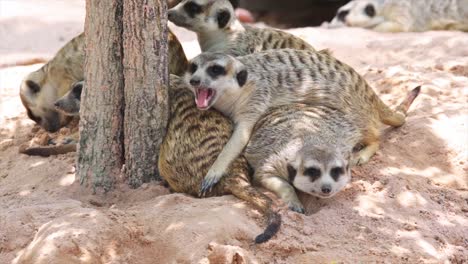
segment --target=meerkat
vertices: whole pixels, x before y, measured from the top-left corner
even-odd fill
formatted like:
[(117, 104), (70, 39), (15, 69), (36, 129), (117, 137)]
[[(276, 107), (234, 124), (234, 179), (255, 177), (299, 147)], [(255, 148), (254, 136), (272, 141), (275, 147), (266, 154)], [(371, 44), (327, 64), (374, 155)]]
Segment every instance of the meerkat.
[[(394, 111), (385, 105), (361, 76), (349, 66), (332, 57), (329, 53), (304, 50), (283, 49), (266, 51), (236, 58), (222, 53), (203, 53), (192, 60), (184, 79), (195, 96), (198, 109), (205, 110), (213, 107), (232, 119), (236, 125), (232, 136), (206, 176), (202, 188), (202, 192), (208, 190), (222, 177), (230, 163), (240, 154), (249, 141), (254, 126), (258, 119), (268, 108), (280, 105), (294, 103), (318, 104), (340, 109), (345, 113), (352, 112), (359, 116), (368, 116), (369, 112), (377, 118), (371, 118), (363, 140), (364, 148), (360, 151), (357, 163), (362, 164), (368, 161), (373, 154), (377, 151), (379, 143), (379, 133), (378, 126), (382, 123), (396, 127), (403, 125), (406, 117), (406, 112), (399, 108)], [(379, 120), (379, 124), (374, 123)]]
[[(290, 209), (299, 213), (304, 213), (304, 208), (296, 194), (295, 189), (322, 198), (328, 198), (332, 197), (345, 187), (351, 179), (351, 168), (355, 163), (354, 151), (364, 139), (369, 126), (380, 122), (379, 117), (375, 113), (369, 112), (364, 116), (354, 112), (344, 112), (338, 109), (327, 106), (319, 105), (291, 104), (271, 108), (262, 116), (256, 124), (249, 142), (244, 151), (244, 155), (254, 170), (254, 182), (273, 192), (285, 202)], [(405, 113), (419, 92), (419, 88), (412, 91), (399, 107)]]
[(295, 49), (304, 49), (313, 50), (314, 48), (305, 41), (298, 37), (286, 32), (269, 28), (258, 28), (242, 24), (238, 20), (235, 15), (232, 1), (224, 0), (184, 0), (168, 12), (168, 19), (175, 24), (192, 31), (196, 32), (200, 46), (202, 51), (221, 52), (236, 56), (242, 56), (265, 50), (290, 48)]
[[(58, 155), (76, 151), (79, 138), (79, 132), (77, 131), (68, 137), (64, 139), (62, 143), (58, 145), (54, 144), (46, 146), (28, 147), (24, 146), (20, 147), (19, 152), (26, 155), (48, 157), (54, 155)], [(66, 116), (74, 117), (79, 116), (81, 96), (81, 93), (84, 85), (84, 81), (80, 81), (73, 84), (71, 90), (66, 93), (63, 97), (58, 99), (54, 104), (55, 107), (58, 112)]]
[(408, 0), (404, 1), (398, 0), (353, 0), (339, 9), (335, 18), (331, 21), (331, 26), (343, 24), (350, 26), (367, 28), (382, 32), (402, 32), (436, 30), (455, 30), (468, 31), (468, 0)]
[[(170, 100), (170, 119), (166, 135), (161, 146), (158, 163), (160, 174), (167, 182), (173, 191), (185, 193), (201, 198), (199, 189), (205, 174), (210, 166), (214, 161), (231, 135), (232, 129), (231, 121), (220, 113), (214, 110), (204, 111), (199, 111), (195, 104), (193, 94), (189, 91), (181, 78), (171, 75), (169, 96)], [(254, 205), (268, 217), (267, 226), (264, 232), (256, 237), (255, 242), (260, 243), (265, 242), (275, 235), (281, 226), (281, 216), (272, 210), (272, 200), (251, 185), (250, 179), (251, 175), (248, 164), (245, 158), (241, 156), (235, 159), (227, 171), (226, 177), (214, 188), (203, 196), (215, 196), (231, 194)]]
[(73, 118), (61, 114), (56, 111), (54, 105), (55, 101), (69, 91), (73, 83), (84, 79), (83, 67), (84, 61), (84, 35), (83, 33), (69, 41), (64, 47), (63, 46), (51, 60), (38, 70), (31, 73), (22, 81), (20, 92), (20, 97), (23, 104), (26, 109), (28, 117), (34, 121), (46, 130), (50, 132), (55, 132), (70, 122)]
[[(27, 116), (49, 132), (55, 132), (69, 123), (72, 119), (69, 115), (57, 111), (54, 105), (56, 101), (70, 91), (74, 83), (84, 80), (84, 43), (85, 45), (84, 33), (83, 33), (74, 38), (58, 51), (56, 55), (51, 60), (38, 70), (31, 73), (22, 81), (20, 92), (20, 97), (23, 104), (27, 111)], [(169, 46), (169, 72), (173, 74), (181, 75), (185, 72), (185, 68), (187, 64), (187, 59), (180, 43), (175, 35), (169, 30), (168, 38)]]

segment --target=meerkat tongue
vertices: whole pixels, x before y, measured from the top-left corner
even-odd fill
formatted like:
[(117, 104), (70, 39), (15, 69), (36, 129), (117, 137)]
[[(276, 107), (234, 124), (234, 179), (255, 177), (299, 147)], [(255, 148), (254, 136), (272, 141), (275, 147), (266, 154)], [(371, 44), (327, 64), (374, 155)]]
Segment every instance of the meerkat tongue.
[(211, 94), (209, 89), (204, 88), (200, 88), (198, 89), (197, 90), (197, 96), (196, 101), (197, 107), (202, 109), (207, 108), (209, 103), (209, 99), (211, 98)]

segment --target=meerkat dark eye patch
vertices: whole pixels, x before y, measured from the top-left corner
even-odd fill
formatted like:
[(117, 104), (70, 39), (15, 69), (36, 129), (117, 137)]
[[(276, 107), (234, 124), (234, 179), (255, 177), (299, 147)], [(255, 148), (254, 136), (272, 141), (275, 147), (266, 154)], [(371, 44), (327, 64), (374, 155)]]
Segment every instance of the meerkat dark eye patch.
[(292, 183), (294, 180), (296, 176), (297, 172), (297, 171), (291, 164), (287, 164), (288, 177), (290, 182)]
[(189, 66), (189, 71), (192, 75), (193, 74), (197, 71), (198, 67), (195, 63), (191, 63)]
[(231, 17), (231, 16), (228, 10), (223, 10), (219, 12), (218, 11), (217, 16), (218, 26), (220, 29), (225, 28), (229, 21), (230, 21)]
[(194, 2), (189, 2), (184, 5), (184, 9), (191, 18), (193, 18), (198, 14), (202, 13), (203, 10), (201, 6)]
[(336, 181), (338, 181), (339, 177), (344, 173), (344, 171), (343, 167), (335, 167), (331, 169), (330, 174), (332, 178)]
[(305, 168), (304, 173), (304, 175), (310, 177), (310, 179), (312, 182), (320, 178), (321, 174), (321, 170), (319, 168), (313, 167), (308, 167), (310, 168)]
[(38, 93), (40, 90), (41, 89), (39, 85), (33, 81), (29, 80), (28, 81), (27, 79), (26, 84), (29, 88), (31, 92), (36, 93)]
[(240, 87), (244, 86), (247, 81), (248, 75), (248, 74), (247, 70), (243, 70), (239, 72), (236, 76), (237, 81)]
[(215, 78), (219, 77), (219, 76), (227, 74), (225, 68), (219, 65), (214, 65), (209, 67), (208, 66), (207, 72), (210, 77)]
[(364, 10), (365, 14), (369, 16), (370, 17), (374, 17), (376, 15), (376, 11), (373, 5), (372, 4), (368, 4), (365, 8)]

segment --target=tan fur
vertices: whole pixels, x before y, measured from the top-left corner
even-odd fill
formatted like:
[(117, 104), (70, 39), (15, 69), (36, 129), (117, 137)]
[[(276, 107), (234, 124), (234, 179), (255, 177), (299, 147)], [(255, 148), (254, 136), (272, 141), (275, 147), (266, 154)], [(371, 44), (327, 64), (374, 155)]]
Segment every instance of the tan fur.
[[(312, 46), (300, 38), (289, 33), (279, 30), (271, 28), (260, 28), (242, 24), (237, 19), (232, 4), (227, 0), (219, 0), (215, 1), (209, 0), (186, 0), (169, 10), (169, 20), (177, 25), (193, 31), (197, 33), (199, 43), (202, 51), (221, 52), (235, 56), (241, 56), (272, 49), (284, 49), (286, 48), (315, 50)], [(201, 12), (192, 16), (187, 12), (187, 5), (196, 5), (200, 7)], [(225, 24), (220, 25), (219, 16), (221, 12), (227, 13), (228, 17)]]
[[(83, 33), (73, 39), (58, 51), (54, 58), (38, 70), (29, 74), (22, 82), (20, 92), (20, 98), (27, 111), (29, 117), (45, 129), (51, 132), (56, 131), (70, 122), (71, 118), (55, 109), (54, 103), (71, 89), (73, 83), (84, 80), (84, 34)], [(185, 70), (187, 62), (182, 46), (174, 34), (169, 30), (168, 40), (169, 42), (169, 72), (175, 74), (182, 74)]]
[[(230, 137), (232, 130), (231, 121), (215, 110), (199, 111), (195, 105), (193, 96), (181, 79), (172, 74), (170, 88), (171, 116), (166, 136), (161, 146), (159, 158), (159, 168), (160, 174), (174, 191), (187, 193), (197, 197), (201, 196), (199, 190), (204, 176)], [(229, 168), (226, 177), (211, 191), (205, 194), (209, 196), (232, 194), (253, 204), (269, 218), (266, 232), (256, 238), (257, 243), (264, 242), (276, 233), (280, 224), (280, 216), (271, 210), (272, 201), (262, 193), (251, 186), (249, 169), (246, 159), (241, 156), (236, 159)]]
[[(21, 99), (28, 112), (28, 116), (47, 130), (51, 131), (55, 131), (64, 126), (75, 116), (79, 116), (81, 93), (78, 96), (72, 92), (72, 88), (77, 84), (83, 84), (84, 76), (83, 69), (84, 57), (82, 52), (84, 41), (84, 35), (82, 33), (65, 45), (56, 55), (56, 56), (39, 70), (28, 75), (23, 82), (20, 93)], [(168, 40), (169, 44), (169, 71), (173, 74), (184, 74), (188, 62), (182, 47), (176, 36), (169, 30)], [(20, 152), (25, 154), (32, 155), (46, 156), (62, 154), (76, 150), (76, 141), (77, 143), (80, 135), (76, 134), (71, 136), (68, 144), (57, 146), (47, 146), (21, 149)], [(27, 86), (28, 81), (34, 81), (40, 88), (39, 93), (32, 93), (30, 87)]]
[[(294, 103), (317, 104), (335, 108), (347, 114), (351, 112), (354, 116), (367, 120), (367, 126), (365, 130), (366, 146), (358, 163), (365, 163), (376, 150), (378, 145), (378, 128), (381, 122), (394, 126), (400, 126), (405, 123), (406, 109), (400, 108), (395, 111), (385, 105), (361, 76), (349, 66), (332, 57), (328, 52), (318, 52), (306, 50), (281, 49), (283, 50), (271, 50), (236, 58), (222, 53), (203, 53), (191, 61), (190, 71), (186, 75), (186, 81), (197, 96), (200, 109), (206, 109), (213, 107), (232, 118), (236, 126), (232, 136), (205, 178), (203, 189), (208, 189), (222, 177), (226, 168), (242, 151), (249, 141), (254, 125), (258, 120), (269, 108), (281, 105)], [(219, 73), (212, 73), (214, 66)], [(207, 100), (202, 98), (208, 93)], [(210, 91), (205, 94), (201, 91)]]
[(339, 9), (336, 16), (331, 23), (331, 27), (337, 27), (345, 25), (350, 26), (367, 28), (382, 32), (400, 32), (438, 30), (455, 30), (468, 31), (468, 0), (369, 0), (353, 0)]
[[(375, 113), (369, 112), (363, 116), (354, 112), (346, 112), (326, 106), (318, 105), (291, 104), (271, 108), (257, 121), (250, 140), (243, 154), (255, 171), (254, 181), (277, 194), (293, 211), (304, 213), (304, 208), (296, 195), (295, 189), (323, 198), (330, 198), (346, 186), (351, 177), (350, 167), (357, 163), (367, 161), (378, 148), (378, 127), (372, 127), (379, 122), (379, 116)], [(419, 87), (409, 93), (408, 97), (396, 108), (405, 114), (419, 92)], [(306, 172), (310, 167), (320, 171), (320, 175), (311, 175)], [(363, 144), (371, 144), (358, 153), (353, 153), (354, 149)], [(338, 174), (332, 170), (339, 170)]]

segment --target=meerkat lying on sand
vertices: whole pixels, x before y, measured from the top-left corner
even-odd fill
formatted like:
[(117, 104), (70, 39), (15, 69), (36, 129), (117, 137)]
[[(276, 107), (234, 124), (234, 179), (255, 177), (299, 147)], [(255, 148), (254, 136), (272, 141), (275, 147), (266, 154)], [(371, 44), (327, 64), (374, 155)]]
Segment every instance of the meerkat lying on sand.
[(225, 173), (227, 168), (231, 163), (242, 151), (250, 139), (254, 125), (263, 114), (271, 107), (293, 103), (318, 104), (339, 109), (345, 113), (351, 112), (361, 116), (376, 115), (370, 121), (379, 123), (370, 123), (364, 137), (364, 148), (360, 151), (357, 163), (361, 164), (367, 162), (373, 154), (377, 151), (379, 143), (379, 132), (377, 128), (380, 122), (397, 127), (403, 125), (407, 114), (398, 108), (394, 111), (385, 105), (361, 76), (349, 66), (335, 59), (326, 52), (317, 52), (306, 50), (298, 50), (285, 49), (267, 51), (236, 58), (222, 53), (203, 53), (192, 60), (185, 78), (196, 98), (197, 108), (204, 110), (213, 107), (232, 119), (236, 125), (232, 136), (205, 178), (202, 188), (202, 192), (209, 190)]
[[(53, 155), (58, 155), (76, 151), (79, 138), (79, 133), (78, 131), (63, 140), (65, 141), (58, 145), (54, 145), (31, 147), (21, 147), (19, 151), (20, 153), (25, 154), (32, 156), (40, 156), (47, 157)], [(66, 93), (63, 97), (57, 100), (54, 104), (56, 110), (63, 115), (72, 117), (79, 116), (81, 96), (81, 93), (84, 85), (84, 81), (80, 81), (73, 84), (71, 90)]]
[(223, 52), (235, 56), (242, 56), (265, 50), (290, 48), (295, 49), (306, 49), (313, 50), (313, 47), (305, 41), (289, 33), (282, 31), (269, 28), (258, 28), (241, 24), (237, 19), (234, 12), (232, 1), (224, 0), (184, 0), (168, 12), (168, 19), (175, 24), (197, 33), (199, 43), (202, 51)]
[(402, 32), (417, 31), (440, 30), (455, 30), (468, 31), (468, 0), (365, 0), (353, 0), (339, 9), (336, 16), (331, 23), (331, 27), (342, 24), (354, 27), (360, 27), (367, 28), (382, 32)]
[[(50, 132), (55, 132), (72, 120), (73, 117), (79, 116), (81, 93), (83, 86), (84, 75), (83, 71), (84, 63), (83, 47), (84, 43), (84, 35), (81, 34), (69, 42), (57, 53), (53, 59), (37, 71), (31, 73), (26, 77), (21, 86), (20, 96), (30, 118), (46, 130)], [(173, 74), (182, 75), (186, 70), (188, 61), (183, 50), (182, 46), (176, 36), (169, 30), (168, 34), (169, 50), (169, 72)], [(31, 155), (45, 156), (56, 155), (76, 151), (76, 143), (79, 137), (78, 133), (74, 133), (67, 141), (66, 144), (55, 146), (25, 147), (20, 149), (20, 153)]]
[[(74, 38), (58, 51), (54, 58), (38, 70), (28, 74), (22, 82), (20, 90), (20, 97), (23, 104), (27, 111), (28, 117), (34, 121), (46, 130), (50, 132), (56, 132), (62, 127), (68, 124), (72, 119), (70, 116), (57, 111), (54, 105), (57, 100), (69, 92), (75, 82), (84, 80), (84, 74), (83, 70), (84, 66), (84, 32), (78, 36)], [(169, 49), (169, 73), (180, 75), (184, 73), (187, 62), (182, 46), (174, 34), (170, 30), (168, 35)]]
[[(272, 108), (265, 113), (256, 124), (249, 142), (243, 154), (255, 171), (254, 176), (254, 181), (275, 193), (294, 211), (304, 214), (304, 208), (296, 195), (295, 188), (309, 194), (322, 198), (330, 198), (344, 188), (351, 179), (351, 166), (356, 163), (353, 151), (354, 147), (365, 140), (367, 130), (376, 124), (380, 123), (379, 116), (373, 112), (369, 112), (365, 115), (353, 112), (344, 112), (334, 108), (318, 105), (290, 104)], [(404, 114), (419, 93), (419, 87), (411, 92), (399, 108)]]
[[(165, 138), (160, 148), (159, 163), (160, 174), (174, 191), (181, 192), (200, 197), (199, 189), (204, 176), (230, 137), (232, 130), (231, 121), (215, 110), (199, 111), (195, 104), (193, 95), (185, 86), (183, 80), (176, 76), (171, 75), (169, 98), (170, 98), (170, 120)], [(265, 242), (277, 233), (281, 223), (280, 215), (272, 210), (272, 200), (266, 196), (251, 185), (249, 167), (245, 158), (241, 156), (236, 158), (227, 171), (227, 176), (210, 192), (206, 194), (210, 196), (217, 196), (227, 194), (231, 194), (254, 205), (268, 217), (267, 226), (264, 232), (255, 239), (256, 243)]]

